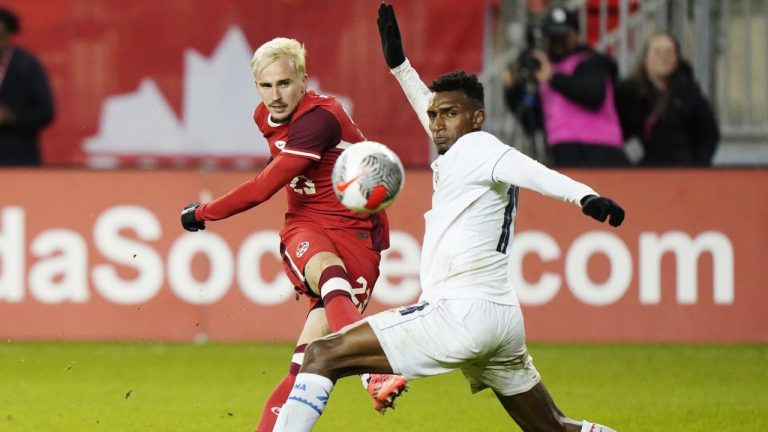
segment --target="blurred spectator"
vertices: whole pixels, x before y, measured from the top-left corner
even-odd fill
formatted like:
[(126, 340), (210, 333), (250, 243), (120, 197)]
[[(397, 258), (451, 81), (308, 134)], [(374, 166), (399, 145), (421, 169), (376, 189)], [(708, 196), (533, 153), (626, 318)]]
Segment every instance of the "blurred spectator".
[(35, 56), (22, 48), (12, 45), (11, 38), (19, 32), (19, 19), (12, 11), (0, 7), (0, 166), (18, 165), (25, 166), (41, 165), (41, 161), (38, 137), (40, 130), (52, 121), (54, 114), (53, 102), (46, 74), (42, 66)]
[(548, 11), (544, 17), (541, 28), (546, 53), (534, 47), (529, 35), (529, 49), (524, 51), (512, 70), (506, 89), (506, 101), (527, 132), (541, 119), (552, 158), (552, 165), (559, 167), (617, 167), (629, 166), (629, 162), (623, 150), (622, 134), (614, 102), (614, 85), (617, 72), (616, 63), (611, 59), (596, 52), (580, 42), (578, 17), (575, 12), (561, 8), (555, 8)]
[(644, 166), (709, 166), (719, 141), (719, 129), (711, 108), (694, 79), (690, 65), (680, 57), (680, 49), (678, 41), (668, 33), (658, 33), (648, 39), (632, 76), (619, 84), (617, 92), (617, 105), (625, 138), (636, 137), (640, 139), (645, 154), (639, 163)]

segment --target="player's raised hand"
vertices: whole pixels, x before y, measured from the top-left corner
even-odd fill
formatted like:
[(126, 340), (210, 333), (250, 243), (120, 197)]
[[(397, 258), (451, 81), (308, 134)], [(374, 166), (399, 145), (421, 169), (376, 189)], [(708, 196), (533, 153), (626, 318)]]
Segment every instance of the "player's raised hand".
[(618, 227), (623, 222), (625, 215), (625, 211), (619, 205), (609, 198), (592, 195), (588, 195), (581, 200), (583, 213), (601, 222), (605, 222), (606, 218), (611, 226)]
[(181, 221), (182, 225), (185, 230), (193, 232), (205, 229), (205, 221), (198, 221), (195, 216), (195, 212), (200, 205), (200, 203), (191, 203), (184, 207), (181, 213)]
[(391, 70), (405, 62), (405, 57), (400, 32), (394, 11), (392, 6), (382, 2), (379, 9), (377, 22), (380, 34), (384, 56), (387, 64)]

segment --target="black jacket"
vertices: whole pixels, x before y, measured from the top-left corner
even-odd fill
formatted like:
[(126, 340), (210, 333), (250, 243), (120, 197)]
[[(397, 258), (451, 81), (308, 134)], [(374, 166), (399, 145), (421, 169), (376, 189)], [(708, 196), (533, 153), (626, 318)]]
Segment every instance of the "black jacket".
[[(616, 102), (625, 138), (636, 137), (640, 139), (645, 153), (639, 165), (650, 166), (710, 166), (711, 162), (720, 138), (719, 128), (711, 108), (694, 79), (690, 67), (685, 63), (681, 63), (679, 72), (674, 76), (670, 85), (671, 92), (665, 108), (658, 108), (660, 93), (649, 83), (644, 87), (634, 78), (626, 79), (618, 85)], [(648, 94), (643, 94), (642, 88), (649, 89)]]
[(47, 77), (43, 67), (34, 55), (19, 47), (14, 47), (12, 56), (7, 69), (5, 77), (0, 88), (0, 105), (5, 105), (13, 114), (16, 120), (13, 124), (0, 126), (0, 165), (39, 165), (41, 161), (38, 140), (39, 131), (51, 122), (54, 116), (54, 110), (52, 97)]

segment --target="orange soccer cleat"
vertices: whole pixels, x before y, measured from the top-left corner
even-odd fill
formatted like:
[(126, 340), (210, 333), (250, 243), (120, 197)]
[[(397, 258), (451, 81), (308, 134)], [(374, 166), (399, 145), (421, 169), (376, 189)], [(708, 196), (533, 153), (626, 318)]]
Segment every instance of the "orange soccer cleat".
[(394, 408), (394, 402), (397, 397), (407, 390), (407, 381), (403, 376), (396, 375), (371, 374), (367, 388), (369, 393), (373, 399), (374, 408), (379, 412), (383, 414), (387, 408)]

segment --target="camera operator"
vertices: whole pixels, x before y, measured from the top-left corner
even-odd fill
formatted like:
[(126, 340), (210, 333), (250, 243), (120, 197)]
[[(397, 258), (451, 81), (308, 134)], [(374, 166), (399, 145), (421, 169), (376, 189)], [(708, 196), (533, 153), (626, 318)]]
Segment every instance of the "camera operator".
[(555, 8), (548, 11), (543, 19), (541, 27), (545, 52), (533, 47), (523, 52), (515, 65), (511, 68), (506, 90), (506, 101), (529, 135), (533, 128), (540, 127), (544, 130), (553, 165), (557, 167), (629, 167), (629, 161), (623, 150), (622, 132), (614, 104), (614, 85), (617, 73), (616, 63), (608, 57), (598, 53), (580, 42), (578, 17), (575, 12), (561, 8)]

